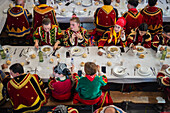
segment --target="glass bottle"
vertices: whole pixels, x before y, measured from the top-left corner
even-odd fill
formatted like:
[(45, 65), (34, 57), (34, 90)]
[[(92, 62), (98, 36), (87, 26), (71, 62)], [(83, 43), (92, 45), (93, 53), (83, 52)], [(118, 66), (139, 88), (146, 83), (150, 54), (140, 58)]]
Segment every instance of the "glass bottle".
[(4, 59), (6, 58), (6, 55), (1, 45), (0, 46), (0, 50), (1, 58)]
[(43, 51), (42, 53), (41, 48), (39, 48), (39, 54), (38, 52), (39, 56), (39, 62), (43, 62), (44, 61), (43, 58)]
[(161, 60), (165, 60), (165, 59), (167, 52), (167, 47), (165, 47), (165, 48), (162, 52)]

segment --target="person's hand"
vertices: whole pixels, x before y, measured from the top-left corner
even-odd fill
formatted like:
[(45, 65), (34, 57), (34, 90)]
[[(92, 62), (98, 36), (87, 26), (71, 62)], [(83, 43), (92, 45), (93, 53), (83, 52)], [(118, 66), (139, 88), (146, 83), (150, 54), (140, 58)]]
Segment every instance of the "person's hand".
[(101, 56), (103, 55), (103, 52), (99, 51), (98, 50), (98, 55)]
[(72, 64), (71, 68), (71, 72), (75, 71), (74, 70), (74, 65)]
[(35, 40), (35, 45), (34, 43), (35, 48), (39, 49), (37, 48), (39, 48), (38, 40)]
[(82, 40), (83, 38), (80, 32), (75, 35), (79, 38), (78, 39)]
[(124, 38), (125, 36), (125, 31), (123, 29), (121, 32), (121, 38)]
[(98, 73), (102, 72), (100, 71), (100, 67), (101, 66), (97, 65), (97, 69)]
[(169, 66), (168, 64), (164, 64), (161, 69), (161, 71), (165, 71)]
[(77, 34), (73, 33), (71, 39), (70, 37), (70, 42), (73, 42), (73, 39), (75, 39), (76, 35)]

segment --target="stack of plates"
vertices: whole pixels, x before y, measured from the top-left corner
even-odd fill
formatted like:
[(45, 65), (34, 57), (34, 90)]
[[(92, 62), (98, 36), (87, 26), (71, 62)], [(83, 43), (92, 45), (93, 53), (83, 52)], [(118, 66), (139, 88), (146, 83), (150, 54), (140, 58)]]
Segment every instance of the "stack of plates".
[[(127, 74), (125, 74), (126, 70), (122, 71), (121, 70), (125, 69), (125, 67), (120, 66), (116, 66), (115, 68), (114, 66), (113, 73), (114, 75), (118, 77), (123, 77)], [(120, 70), (122, 72), (119, 72)]]
[(150, 69), (147, 67), (140, 67), (137, 71), (139, 75), (144, 76), (149, 76), (151, 73)]

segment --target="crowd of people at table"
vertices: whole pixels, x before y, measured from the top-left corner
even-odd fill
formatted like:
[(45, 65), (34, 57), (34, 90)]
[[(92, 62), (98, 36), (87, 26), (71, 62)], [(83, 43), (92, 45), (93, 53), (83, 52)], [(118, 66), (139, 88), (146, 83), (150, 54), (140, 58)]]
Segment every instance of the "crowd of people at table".
[[(16, 5), (8, 10), (6, 23), (5, 26), (9, 36), (20, 37), (28, 39), (33, 41), (36, 48), (43, 45), (49, 45), (54, 46), (54, 51), (59, 46), (64, 46), (68, 47), (75, 46), (98, 46), (99, 50), (97, 54), (102, 55), (104, 46), (117, 46), (128, 47), (136, 49), (136, 45), (140, 45), (146, 48), (151, 48), (157, 51), (158, 48), (163, 45), (170, 46), (170, 25), (163, 26), (163, 19), (162, 21), (163, 12), (161, 8), (156, 7), (157, 0), (148, 0), (148, 5), (139, 12), (136, 8), (138, 5), (138, 0), (128, 0), (128, 6), (127, 4), (128, 11), (123, 14), (122, 17), (118, 18), (118, 10), (111, 5), (111, 0), (103, 0), (104, 5), (100, 8), (97, 9), (94, 15), (94, 23), (96, 27), (88, 36), (86, 29), (80, 26), (80, 19), (74, 14), (70, 21), (70, 27), (66, 29), (64, 35), (62, 32), (57, 22), (54, 8), (46, 5), (46, 0), (39, 0), (39, 5), (34, 7), (33, 21), (31, 27), (29, 19), (33, 17), (24, 7), (24, 0), (16, 0)], [(92, 62), (86, 62), (84, 68), (86, 74), (84, 77), (80, 77), (77, 73), (73, 73), (74, 67), (73, 65), (70, 71), (65, 63), (58, 63), (53, 69), (53, 73), (48, 82), (48, 86), (51, 96), (57, 100), (67, 100), (73, 97), (73, 103), (82, 103), (88, 105), (96, 105), (100, 108), (95, 111), (95, 113), (111, 113), (117, 112), (124, 113), (124, 111), (117, 107), (113, 106), (113, 102), (108, 92), (100, 89), (107, 84), (107, 76), (100, 72), (100, 66), (99, 66)], [(1, 86), (4, 86), (4, 90), (6, 89), (8, 95), (13, 106), (14, 112), (35, 112), (40, 110), (41, 106), (45, 104), (49, 95), (44, 89), (43, 83), (40, 77), (35, 74), (25, 74), (22, 65), (17, 63), (10, 66), (10, 72), (4, 71), (9, 67), (3, 64), (0, 79), (1, 77)], [(163, 87), (165, 87), (165, 91), (170, 92), (169, 88), (170, 84), (169, 76), (165, 71), (170, 65), (163, 65), (163, 66), (157, 77), (159, 84)], [(66, 108), (71, 113), (77, 113), (78, 111), (73, 108)], [(0, 99), (7, 94), (1, 92)], [(168, 100), (170, 97), (170, 93), (168, 93)], [(161, 48), (162, 51), (165, 48)], [(12, 79), (8, 76), (12, 76)], [(72, 95), (74, 90), (74, 96)], [(99, 75), (95, 74), (98, 72)]]

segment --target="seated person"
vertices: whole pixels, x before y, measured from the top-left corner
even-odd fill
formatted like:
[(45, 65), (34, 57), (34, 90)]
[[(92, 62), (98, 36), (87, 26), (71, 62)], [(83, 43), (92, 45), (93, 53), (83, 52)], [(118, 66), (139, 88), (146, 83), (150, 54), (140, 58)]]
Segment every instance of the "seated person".
[(97, 9), (95, 12), (94, 17), (94, 23), (96, 27), (92, 34), (91, 35), (95, 36), (95, 40), (98, 41), (102, 36), (105, 31), (109, 28), (114, 26), (116, 22), (116, 21), (118, 18), (118, 13), (117, 9), (112, 6), (111, 4), (111, 0), (103, 0), (104, 6), (101, 6), (103, 7)]
[(34, 11), (33, 25), (33, 29), (36, 30), (36, 28), (41, 26), (42, 24), (42, 20), (46, 17), (44, 16), (48, 16), (48, 18), (50, 18), (52, 26), (53, 25), (58, 25), (56, 18), (56, 14), (54, 8), (47, 5), (46, 4), (47, 0), (39, 0), (39, 5), (34, 7), (33, 13)]
[(74, 46), (80, 46), (84, 47), (89, 45), (88, 42), (87, 30), (85, 28), (81, 27), (80, 26), (80, 21), (78, 17), (72, 17), (70, 20), (70, 27), (67, 29), (66, 29), (63, 40), (63, 45), (67, 47)]
[(63, 105), (59, 105), (55, 107), (50, 111), (47, 112), (50, 113), (78, 113), (80, 112), (76, 109), (72, 107), (70, 107)]
[[(164, 64), (161, 69), (158, 73), (157, 78), (157, 80), (159, 84), (164, 90), (166, 97), (167, 104), (169, 104), (170, 106), (170, 73), (167, 73), (166, 69), (168, 69), (169, 65), (168, 64)], [(170, 72), (170, 67), (169, 70), (168, 72)]]
[[(113, 103), (113, 102), (110, 96), (107, 91), (105, 92), (101, 90), (101, 87), (106, 85), (107, 84), (107, 80), (106, 76), (101, 73), (100, 70), (100, 66), (97, 66), (95, 63), (91, 62), (86, 62), (84, 68), (85, 74), (86, 72), (85, 76), (79, 77), (78, 74), (74, 73), (73, 76), (74, 81), (75, 79), (76, 85), (76, 89), (77, 93), (74, 96), (73, 103), (75, 104), (79, 102), (88, 105), (92, 105), (97, 104), (99, 107), (103, 102), (104, 104), (105, 105), (109, 105)], [(99, 75), (96, 74), (97, 70), (99, 74)]]
[(51, 90), (52, 94), (52, 98), (53, 97), (58, 100), (66, 100), (70, 99), (71, 95), (72, 83), (70, 77), (69, 79), (69, 75), (71, 75), (70, 71), (67, 67), (67, 65), (63, 63), (60, 63), (54, 67), (53, 70), (53, 77), (50, 77), (48, 85), (50, 90)]
[(117, 107), (113, 105), (109, 105), (109, 106), (102, 107), (94, 111), (93, 113), (127, 113), (125, 112), (120, 108)]
[(162, 33), (163, 29), (162, 24), (163, 26), (163, 12), (161, 8), (156, 7), (156, 4), (158, 0), (148, 0), (148, 5), (143, 9), (142, 9), (141, 13), (143, 16), (143, 23), (146, 23), (148, 25), (148, 29), (152, 36), (153, 34), (153, 36), (159, 33)]
[(148, 27), (146, 23), (142, 23), (140, 26), (132, 30), (127, 39), (128, 46), (134, 48), (132, 49), (136, 49), (136, 45), (140, 45), (145, 47), (146, 48), (150, 48), (151, 46), (151, 35), (148, 31)]
[(10, 74), (13, 78), (8, 82), (7, 89), (9, 96), (11, 102), (13, 107), (14, 113), (28, 112), (32, 112), (32, 111), (36, 112), (40, 110), (42, 105), (45, 104), (46, 100), (46, 98), (42, 90), (43, 84), (43, 83), (39, 76), (35, 74), (29, 74), (31, 73), (25, 74), (24, 71), (23, 67), (20, 63), (16, 63), (12, 65), (11, 65), (9, 69), (10, 69)]
[(99, 40), (98, 45), (99, 50), (98, 54), (101, 55), (102, 55), (103, 47), (104, 46), (113, 46), (113, 45), (125, 47), (126, 46), (126, 42), (125, 33), (123, 29), (126, 24), (126, 19), (125, 21), (124, 17), (120, 17), (122, 18), (119, 18), (114, 26), (114, 27), (109, 28), (108, 31), (106, 31), (103, 35), (103, 37)]
[(159, 50), (162, 51), (163, 49), (164, 51), (163, 46), (170, 46), (170, 25), (165, 25), (163, 29), (163, 33), (161, 34), (159, 34), (155, 35), (152, 41), (152, 49), (157, 50), (155, 51)]
[(58, 45), (58, 42), (61, 42), (58, 40), (61, 40), (62, 35), (61, 30), (57, 25), (53, 25), (51, 24), (51, 20), (48, 18), (44, 18), (42, 22), (42, 26), (38, 27), (35, 32), (34, 31), (33, 38), (35, 43), (34, 45), (38, 50), (39, 45), (49, 45), (54, 46), (54, 49), (56, 49)]
[(143, 17), (140, 12), (137, 12), (139, 11), (135, 8), (138, 6), (138, 0), (128, 0), (128, 4), (127, 5), (128, 11), (123, 14), (122, 16), (126, 19), (125, 32), (126, 37), (130, 34), (131, 30), (137, 27), (142, 23), (143, 19)]
[(30, 19), (32, 18), (31, 14), (27, 11), (29, 10), (24, 9), (22, 5), (23, 5), (24, 0), (16, 0), (16, 3), (15, 7), (9, 8), (7, 15), (6, 24), (6, 29), (9, 36), (19, 37), (23, 37), (28, 34), (30, 33), (30, 29), (29, 20)]

